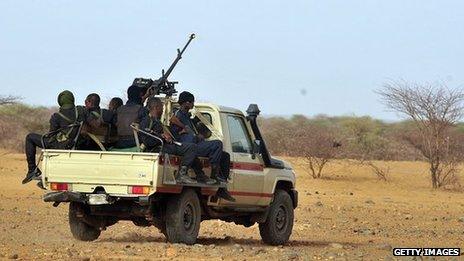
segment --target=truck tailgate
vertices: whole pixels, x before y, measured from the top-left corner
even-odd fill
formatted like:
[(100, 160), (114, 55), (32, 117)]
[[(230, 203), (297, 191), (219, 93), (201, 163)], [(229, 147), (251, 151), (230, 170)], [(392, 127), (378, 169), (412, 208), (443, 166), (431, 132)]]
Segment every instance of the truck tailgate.
[(42, 168), (45, 182), (52, 182), (78, 184), (101, 185), (108, 188), (131, 185), (148, 186), (152, 186), (154, 177), (158, 164), (157, 159), (159, 154), (151, 153), (125, 152), (103, 151), (92, 151), (44, 150), (44, 156)]

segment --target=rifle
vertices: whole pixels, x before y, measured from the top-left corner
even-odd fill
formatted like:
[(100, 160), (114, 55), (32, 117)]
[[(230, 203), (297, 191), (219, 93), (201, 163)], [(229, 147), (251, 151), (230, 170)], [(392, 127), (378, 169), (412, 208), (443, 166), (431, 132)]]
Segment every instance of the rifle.
[(147, 91), (151, 91), (153, 95), (166, 94), (166, 96), (171, 96), (176, 93), (175, 86), (178, 82), (168, 81), (168, 78), (179, 61), (182, 57), (182, 55), (190, 43), (195, 37), (195, 34), (191, 34), (188, 41), (182, 49), (183, 50), (177, 49), (177, 55), (173, 62), (166, 72), (165, 72), (163, 68), (161, 77), (159, 79), (155, 80), (144, 78), (137, 78), (133, 80), (133, 85), (147, 89)]

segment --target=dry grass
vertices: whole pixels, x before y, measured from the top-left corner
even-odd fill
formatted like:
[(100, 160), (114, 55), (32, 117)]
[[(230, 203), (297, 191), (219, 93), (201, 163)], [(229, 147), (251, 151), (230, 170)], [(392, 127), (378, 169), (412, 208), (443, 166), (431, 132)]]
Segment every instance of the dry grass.
[(24, 147), (24, 140), (26, 135), (30, 132), (44, 133), (48, 131), (49, 125), (49, 120), (50, 116), (54, 110), (53, 108), (37, 107), (33, 107), (21, 104), (8, 105), (0, 106), (0, 138), (0, 148), (3, 148), (14, 151), (23, 151)]
[[(431, 189), (427, 164), (420, 162), (376, 162), (382, 166), (387, 166), (391, 169), (388, 182), (379, 181), (369, 169), (346, 161), (335, 161), (327, 165), (325, 179), (313, 179), (298, 163), (301, 159), (284, 157), (295, 166), (297, 175), (297, 188), (299, 192), (299, 205), (295, 213), (295, 222), (292, 237), (288, 245), (281, 248), (262, 245), (256, 224), (249, 228), (214, 220), (202, 222), (199, 242), (203, 246), (187, 246), (167, 244), (157, 229), (136, 227), (131, 222), (121, 222), (103, 232), (99, 240), (90, 243), (76, 241), (70, 234), (67, 221), (67, 204), (54, 208), (40, 199), (44, 192), (38, 189), (34, 184), (20, 185), (26, 166), (23, 155), (0, 152), (5, 153), (0, 159), (0, 176), (2, 180), (2, 190), (0, 196), (0, 258), (18, 254), (23, 260), (38, 259), (129, 259), (163, 259), (246, 260), (250, 258), (260, 260), (286, 260), (295, 256), (301, 260), (313, 259), (324, 260), (339, 258), (349, 260), (378, 260), (392, 257), (389, 247), (463, 247), (463, 223), (458, 220), (464, 216), (464, 194), (460, 192)], [(333, 248), (334, 243), (341, 244), (344, 248)]]
[[(351, 182), (361, 184), (366, 184), (366, 186), (394, 186), (409, 190), (431, 190), (429, 167), (428, 163), (419, 161), (372, 161), (377, 167), (389, 170), (388, 181), (385, 185), (381, 185), (382, 182), (373, 174), (372, 170), (369, 166), (361, 165), (357, 161), (347, 160), (334, 160), (328, 164), (324, 171), (325, 180), (329, 180), (335, 182)], [(296, 169), (299, 177), (305, 180), (311, 177), (311, 173), (305, 166), (305, 162), (303, 158), (285, 157), (281, 157), (285, 160), (291, 162)], [(462, 180), (464, 177), (464, 165), (461, 165), (456, 175), (457, 179)], [(453, 186), (446, 186), (445, 190), (461, 191), (461, 187), (458, 183)]]

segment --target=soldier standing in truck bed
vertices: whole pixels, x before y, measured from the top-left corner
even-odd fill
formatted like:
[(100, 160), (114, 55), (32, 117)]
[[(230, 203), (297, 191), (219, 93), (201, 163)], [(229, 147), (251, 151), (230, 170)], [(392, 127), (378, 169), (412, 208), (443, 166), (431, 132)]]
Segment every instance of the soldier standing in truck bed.
[(118, 136), (118, 140), (115, 147), (120, 148), (124, 148), (135, 147), (136, 143), (135, 139), (131, 125), (133, 123), (139, 123), (142, 118), (147, 114), (146, 110), (143, 106), (143, 101), (148, 97), (146, 89), (133, 85), (127, 89), (128, 100), (125, 105), (120, 106), (116, 111), (116, 115), (115, 120)]

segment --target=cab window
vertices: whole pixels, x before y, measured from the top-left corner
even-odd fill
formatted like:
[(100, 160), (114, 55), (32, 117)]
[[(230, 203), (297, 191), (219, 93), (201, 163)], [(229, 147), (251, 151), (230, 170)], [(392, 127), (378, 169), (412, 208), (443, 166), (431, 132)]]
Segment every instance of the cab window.
[(206, 118), (207, 121), (211, 124), (213, 124), (212, 119), (212, 118), (211, 114), (210, 114), (206, 112), (201, 112), (201, 115)]
[[(201, 114), (209, 124), (213, 125), (212, 117), (211, 114), (205, 112), (201, 112)], [(196, 117), (191, 118), (191, 119), (196, 127), (198, 128), (197, 124), (200, 122), (201, 122), (199, 118), (195, 116)]]
[(251, 141), (243, 118), (236, 116), (228, 115), (227, 119), (231, 143), (233, 152), (242, 153), (247, 153), (252, 154), (252, 149)]

